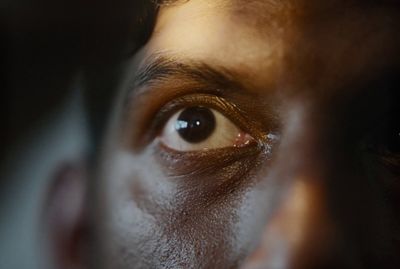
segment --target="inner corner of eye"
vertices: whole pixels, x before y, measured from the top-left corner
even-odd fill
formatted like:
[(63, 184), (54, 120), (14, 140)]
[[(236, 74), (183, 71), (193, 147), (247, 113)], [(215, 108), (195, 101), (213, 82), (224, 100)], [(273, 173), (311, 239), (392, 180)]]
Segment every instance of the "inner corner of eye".
[(241, 147), (249, 145), (252, 142), (256, 140), (249, 134), (244, 132), (239, 132), (236, 138), (234, 145), (234, 147)]
[(229, 147), (240, 147), (248, 145), (253, 140), (253, 137), (242, 130), (226, 116), (214, 109), (203, 106), (192, 106), (180, 110), (168, 119), (164, 127), (160, 138), (162, 143), (168, 147), (180, 151), (192, 151), (210, 149)]

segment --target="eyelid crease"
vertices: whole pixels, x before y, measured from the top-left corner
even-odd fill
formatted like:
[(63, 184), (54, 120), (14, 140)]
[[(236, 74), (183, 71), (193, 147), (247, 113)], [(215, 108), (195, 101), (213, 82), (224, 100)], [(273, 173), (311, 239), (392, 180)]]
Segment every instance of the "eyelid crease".
[(264, 134), (256, 125), (255, 121), (246, 117), (243, 111), (233, 104), (221, 97), (207, 94), (195, 94), (191, 95), (186, 95), (173, 100), (161, 108), (153, 120), (154, 124), (151, 128), (154, 128), (157, 132), (158, 136), (160, 131), (169, 118), (171, 116), (179, 110), (185, 107), (194, 105), (199, 106), (205, 106), (216, 110), (233, 122), (241, 130), (251, 135), (259, 144), (263, 144), (267, 140), (269, 140), (268, 134)]
[[(139, 121), (135, 124), (141, 127), (131, 130), (131, 138), (127, 138), (134, 151), (140, 151), (142, 147), (138, 147), (138, 145), (145, 145), (146, 140), (141, 139), (148, 130), (142, 126), (149, 126), (148, 122), (152, 121), (159, 113), (160, 109), (166, 108), (169, 101), (180, 98), (186, 95), (208, 95), (222, 98), (235, 105), (236, 109), (240, 108), (240, 113), (247, 116), (245, 121), (240, 122), (236, 121), (234, 117), (229, 118), (234, 122), (240, 125), (239, 127), (245, 131), (249, 129), (247, 123), (254, 123), (256, 124), (251, 131), (253, 137), (263, 143), (268, 140), (267, 134), (272, 130), (275, 132), (281, 128), (281, 122), (277, 113), (277, 102), (273, 97), (261, 99), (253, 92), (245, 88), (238, 80), (234, 74), (222, 68), (214, 68), (204, 63), (191, 60), (178, 61), (173, 57), (167, 57), (158, 54), (154, 54), (143, 62), (151, 62), (139, 69), (136, 76), (128, 86), (128, 94), (124, 99), (122, 122), (123, 128), (129, 129), (133, 118)], [(217, 106), (216, 108), (226, 116), (226, 111), (221, 110), (221, 106)], [(137, 143), (132, 143), (132, 141), (138, 141)], [(141, 115), (139, 118), (135, 115)], [(132, 140), (132, 136), (136, 138)], [(169, 112), (164, 109), (164, 112)]]
[[(163, 105), (158, 109), (154, 111), (154, 114), (149, 114), (143, 118), (143, 113), (138, 113), (142, 115), (141, 119), (150, 119), (143, 121), (145, 125), (139, 124), (142, 128), (136, 128), (135, 132), (129, 136), (126, 140), (132, 149), (136, 152), (140, 151), (160, 134), (164, 126), (172, 115), (181, 109), (190, 106), (205, 106), (216, 110), (233, 122), (240, 130), (248, 134), (268, 153), (271, 149), (271, 144), (276, 144), (279, 140), (279, 131), (274, 127), (266, 129), (264, 125), (256, 119), (231, 102), (222, 97), (213, 94), (203, 93), (193, 93), (174, 97), (173, 96), (172, 100)], [(130, 122), (128, 114), (127, 122)]]

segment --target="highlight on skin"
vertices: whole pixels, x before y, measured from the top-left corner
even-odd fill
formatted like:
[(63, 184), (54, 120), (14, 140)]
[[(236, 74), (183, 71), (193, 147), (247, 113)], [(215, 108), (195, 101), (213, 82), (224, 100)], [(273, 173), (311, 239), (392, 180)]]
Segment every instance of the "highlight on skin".
[(160, 7), (154, 30), (149, 42), (136, 54), (126, 83), (122, 88), (101, 160), (98, 196), (103, 201), (98, 228), (104, 238), (104, 263), (107, 268), (250, 268), (257, 266), (263, 268), (375, 268), (394, 269), (399, 264), (400, 234), (398, 211), (399, 184), (398, 115), (399, 60), (397, 27), (400, 23), (399, 9), (391, 1), (248, 1), (243, 13), (238, 15), (243, 1), (210, 1), (192, 0), (172, 3)]

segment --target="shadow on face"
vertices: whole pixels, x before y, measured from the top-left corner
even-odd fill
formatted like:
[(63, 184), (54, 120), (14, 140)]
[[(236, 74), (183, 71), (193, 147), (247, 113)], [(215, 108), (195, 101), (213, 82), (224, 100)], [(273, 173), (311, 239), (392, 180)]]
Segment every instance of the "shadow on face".
[(92, 197), (95, 204), (96, 234), (103, 268), (396, 268), (400, 265), (399, 180), (399, 126), (395, 120), (398, 114), (399, 56), (399, 11), (397, 3), (386, 1), (249, 1), (208, 1), (192, 0), (161, 6), (150, 41), (136, 54), (116, 104), (98, 170), (95, 174), (96, 190)]

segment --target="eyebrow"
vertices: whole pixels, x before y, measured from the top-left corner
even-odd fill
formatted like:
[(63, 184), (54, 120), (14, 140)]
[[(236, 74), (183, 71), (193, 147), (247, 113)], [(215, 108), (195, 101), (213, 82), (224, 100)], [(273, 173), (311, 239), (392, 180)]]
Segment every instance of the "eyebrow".
[(211, 86), (216, 89), (222, 89), (226, 88), (233, 89), (244, 89), (243, 85), (238, 80), (239, 73), (237, 72), (230, 71), (222, 67), (212, 66), (202, 61), (187, 59), (181, 59), (174, 57), (169, 57), (162, 55), (152, 55), (146, 59), (146, 64), (139, 68), (130, 84), (130, 92), (134, 94), (140, 94), (140, 89), (144, 86), (159, 82), (165, 81), (171, 78), (181, 78), (185, 80), (189, 80), (198, 84), (207, 86)]

